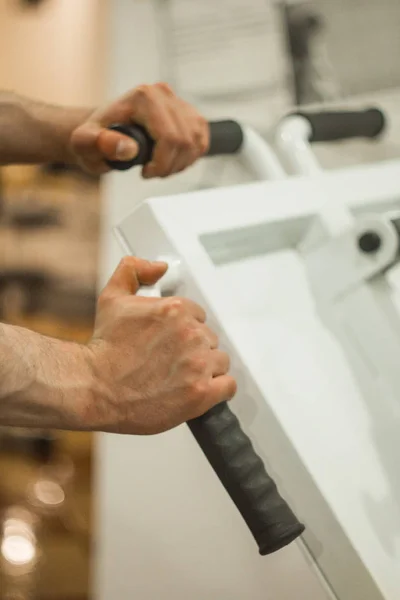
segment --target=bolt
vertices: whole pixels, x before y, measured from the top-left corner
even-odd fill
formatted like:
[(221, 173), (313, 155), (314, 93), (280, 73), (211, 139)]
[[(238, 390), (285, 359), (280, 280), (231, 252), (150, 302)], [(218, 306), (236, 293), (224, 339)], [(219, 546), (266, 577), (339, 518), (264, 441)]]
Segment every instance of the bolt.
[(381, 238), (379, 234), (373, 231), (367, 231), (361, 235), (358, 239), (358, 244), (359, 248), (362, 252), (370, 254), (375, 253), (380, 249), (382, 242)]

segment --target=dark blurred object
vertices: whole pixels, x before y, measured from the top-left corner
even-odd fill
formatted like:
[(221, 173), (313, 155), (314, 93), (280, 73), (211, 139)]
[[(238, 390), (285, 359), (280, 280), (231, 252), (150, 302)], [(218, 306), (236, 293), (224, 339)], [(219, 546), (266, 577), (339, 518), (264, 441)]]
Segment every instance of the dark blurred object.
[[(91, 337), (95, 310), (97, 261), (100, 214), (98, 179), (88, 176), (76, 167), (57, 164), (38, 168), (27, 165), (0, 168), (0, 320), (30, 329), (47, 336), (85, 344)], [(0, 432), (0, 546), (6, 549), (0, 558), (0, 600), (88, 600), (91, 541), (91, 435), (84, 434), (2, 427)], [(10, 562), (15, 547), (4, 538), (7, 519), (16, 519), (21, 527), (23, 541), (33, 557), (19, 557), (21, 564), (16, 565)], [(30, 527), (29, 514), (35, 519), (32, 538), (23, 537)], [(17, 7), (19, 0), (9, 0)], [(32, 19), (37, 11), (31, 10)]]
[(0, 223), (1, 221), (3, 216), (4, 210), (4, 187), (2, 173), (0, 168)]
[(315, 93), (313, 89), (312, 74), (312, 50), (311, 48), (314, 37), (324, 29), (324, 23), (321, 17), (310, 8), (307, 4), (289, 5), (285, 3), (283, 6), (289, 52), (293, 62), (294, 83), (295, 91), (295, 100), (296, 104), (305, 104), (321, 100), (320, 98), (314, 97)]
[(28, 8), (31, 7), (33, 8), (43, 4), (47, 1), (45, 0), (19, 0), (21, 5)]
[(51, 432), (39, 432), (35, 430), (7, 428), (0, 429), (0, 452), (15, 453), (30, 456), (42, 464), (47, 464), (52, 458), (55, 450), (56, 438)]
[(50, 208), (39, 208), (31, 210), (24, 208), (16, 208), (8, 212), (8, 221), (11, 226), (20, 229), (33, 229), (37, 228), (58, 226), (61, 225), (59, 213), (56, 209)]
[(0, 319), (14, 322), (14, 314), (25, 315), (31, 315), (38, 312), (46, 313), (53, 316), (91, 321), (94, 314), (96, 301), (96, 291), (91, 287), (85, 287), (77, 285), (70, 281), (59, 280), (51, 277), (40, 271), (26, 271), (22, 269), (0, 271)]
[(57, 163), (51, 163), (45, 164), (40, 167), (43, 173), (46, 174), (55, 176), (62, 175), (73, 175), (85, 179), (99, 181), (99, 176), (91, 174), (85, 171), (76, 165), (72, 165), (64, 163)]
[(22, 269), (0, 271), (0, 319), (6, 320), (9, 312), (31, 313), (39, 309), (42, 297), (49, 285), (49, 279), (41, 272), (26, 271)]

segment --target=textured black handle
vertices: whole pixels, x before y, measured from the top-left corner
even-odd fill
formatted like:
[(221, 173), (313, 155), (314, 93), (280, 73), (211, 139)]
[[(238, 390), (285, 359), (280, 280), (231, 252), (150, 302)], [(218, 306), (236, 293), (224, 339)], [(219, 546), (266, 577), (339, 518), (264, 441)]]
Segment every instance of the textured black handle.
[(139, 151), (138, 155), (133, 159), (129, 161), (107, 161), (107, 164), (112, 168), (116, 170), (124, 171), (136, 166), (143, 165), (149, 162), (152, 156), (154, 145), (153, 141), (144, 128), (138, 125), (130, 124), (113, 124), (109, 129), (123, 134), (133, 139), (138, 143)]
[[(237, 122), (230, 120), (209, 122), (210, 134), (210, 144), (207, 156), (234, 154), (240, 151), (243, 141), (243, 132), (241, 127)], [(138, 142), (139, 150), (139, 155), (130, 161), (107, 161), (108, 165), (115, 170), (124, 171), (138, 165), (143, 165), (150, 161), (153, 152), (154, 142), (145, 129), (137, 125), (114, 124), (109, 128), (124, 134)]]
[(312, 132), (309, 139), (310, 142), (323, 142), (341, 140), (359, 137), (374, 138), (378, 136), (383, 130), (385, 126), (385, 118), (383, 112), (377, 108), (368, 108), (370, 109), (355, 111), (337, 111), (315, 112), (302, 111), (295, 113), (309, 121)]
[(222, 403), (198, 418), (187, 423), (208, 460), (247, 524), (258, 545), (260, 554), (265, 555), (275, 552), (295, 540), (304, 530), (304, 526), (297, 519), (287, 504), (280, 495), (274, 482), (268, 474), (262, 461), (255, 451), (250, 440), (243, 431), (237, 418), (226, 403)]
[(241, 150), (244, 138), (242, 127), (236, 121), (230, 120), (209, 122), (210, 136), (210, 145), (206, 156), (226, 155), (235, 154)]

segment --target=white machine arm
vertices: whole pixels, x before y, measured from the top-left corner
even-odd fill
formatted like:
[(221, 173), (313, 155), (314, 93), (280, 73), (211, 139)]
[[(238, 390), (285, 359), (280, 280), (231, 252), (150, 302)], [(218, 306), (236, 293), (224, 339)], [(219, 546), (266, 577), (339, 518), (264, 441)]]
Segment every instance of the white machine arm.
[[(396, 309), (391, 272), (399, 257), (398, 212), (388, 214), (388, 206), (398, 206), (399, 162), (367, 170), (357, 169), (324, 175), (314, 159), (314, 177), (288, 178), (275, 176), (271, 182), (151, 200), (128, 216), (117, 229), (127, 251), (152, 259), (167, 256), (178, 257), (184, 266), (182, 293), (201, 303), (229, 353), (243, 393), (236, 406), (242, 421), (257, 441), (257, 449), (308, 526), (303, 538), (319, 572), (339, 600), (397, 600), (400, 583), (398, 564), (400, 553), (400, 485), (394, 457), (399, 450), (400, 404), (395, 397), (400, 385), (400, 319)], [(356, 387), (344, 369), (343, 353), (334, 351), (322, 334), (322, 322), (339, 342), (360, 386)], [(301, 153), (312, 152), (307, 139), (303, 140)], [(293, 165), (308, 164), (313, 163), (294, 159)], [(343, 382), (329, 381), (329, 374)]]
[(321, 168), (311, 148), (312, 143), (336, 141), (360, 137), (375, 139), (384, 131), (385, 121), (382, 111), (377, 108), (370, 108), (365, 110), (353, 111), (344, 110), (340, 111), (306, 112), (297, 112), (289, 115), (280, 122), (276, 131), (275, 138), (277, 149), (288, 162), (288, 166), (293, 174), (304, 175), (314, 175), (320, 172)]
[[(360, 384), (369, 396), (377, 394), (384, 385), (386, 402), (391, 397), (395, 403), (400, 393), (400, 314), (397, 309), (391, 274), (391, 270), (399, 260), (399, 214), (374, 214), (358, 217), (327, 189), (325, 198), (321, 199), (321, 207), (319, 214), (299, 248), (303, 256), (319, 312), (325, 322), (340, 341), (352, 364)], [(385, 120), (380, 110), (372, 108), (364, 111), (344, 111), (332, 113), (301, 113), (287, 117), (279, 126), (277, 132), (277, 144), (296, 173), (307, 175), (321, 175), (322, 170), (311, 148), (313, 142), (364, 136), (374, 138), (382, 132)]]

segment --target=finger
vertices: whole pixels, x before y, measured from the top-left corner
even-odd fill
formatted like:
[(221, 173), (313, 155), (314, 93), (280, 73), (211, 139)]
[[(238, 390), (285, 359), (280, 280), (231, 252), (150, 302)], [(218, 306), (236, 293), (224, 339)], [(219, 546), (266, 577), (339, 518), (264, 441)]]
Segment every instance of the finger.
[(179, 298), (183, 306), (192, 317), (201, 323), (205, 323), (207, 316), (205, 310), (199, 305), (195, 302), (189, 299), (185, 298)]
[(177, 305), (197, 321), (201, 323), (205, 323), (207, 317), (206, 313), (202, 307), (195, 302), (187, 298), (172, 296), (174, 297), (170, 297), (162, 299), (163, 306), (168, 305), (176, 307)]
[(161, 135), (159, 140), (155, 143), (153, 154), (151, 161), (144, 166), (142, 172), (143, 177), (147, 179), (157, 177), (166, 177), (173, 173), (173, 165), (176, 159), (178, 152), (176, 141), (179, 135), (173, 124), (172, 119), (168, 125), (168, 129), (165, 129), (165, 133)]
[(202, 415), (215, 406), (223, 402), (231, 400), (237, 392), (237, 385), (235, 380), (232, 376), (224, 374), (213, 378), (209, 384), (207, 394), (205, 399), (197, 409), (194, 417)]
[(225, 352), (218, 350), (212, 350), (212, 363), (213, 377), (223, 376), (227, 374), (230, 368), (230, 359), (229, 355)]
[(139, 149), (137, 142), (131, 138), (118, 132), (106, 129), (102, 129), (97, 138), (97, 146), (98, 152), (103, 159), (111, 160), (124, 161), (132, 160), (138, 155)]
[(71, 137), (71, 148), (75, 155), (82, 159), (87, 160), (92, 162), (99, 159), (97, 158), (99, 153), (97, 148), (98, 138), (102, 130), (98, 123), (94, 122), (87, 122), (74, 131)]
[(153, 285), (164, 275), (168, 267), (167, 263), (151, 262), (134, 257), (128, 256), (122, 259), (114, 272), (105, 288), (108, 293), (117, 294), (135, 294), (141, 285)]
[(166, 177), (171, 171), (171, 166), (173, 161), (177, 146), (176, 142), (179, 137), (179, 133), (168, 109), (170, 101), (170, 93), (167, 93), (161, 86), (142, 86), (135, 90), (130, 101), (132, 108), (130, 117), (131, 121), (143, 126), (155, 142), (152, 160), (144, 168), (142, 173), (145, 178), (154, 177)]
[(179, 99), (181, 105), (177, 115), (181, 123), (181, 127), (185, 127), (190, 140), (190, 150), (181, 155), (181, 161), (174, 164), (174, 172), (179, 172), (187, 168), (191, 165), (199, 158), (205, 155), (208, 150), (210, 142), (210, 132), (209, 123), (198, 113), (196, 109), (189, 104)]
[[(152, 108), (149, 111), (147, 128), (149, 132), (156, 141), (153, 153), (152, 159), (143, 169), (142, 174), (144, 178), (161, 177), (166, 177), (170, 175), (174, 172), (173, 166), (176, 161), (180, 151), (182, 141), (181, 136), (181, 132), (170, 106), (173, 99), (173, 93), (169, 88), (157, 87), (158, 97)], [(157, 122), (155, 118), (154, 110), (158, 110)]]
[(171, 98), (169, 109), (171, 117), (174, 121), (178, 136), (179, 143), (177, 146), (173, 162), (172, 162), (170, 174), (177, 173), (185, 169), (194, 163), (198, 156), (197, 151), (195, 137), (195, 123), (192, 111), (188, 109), (188, 105), (179, 98)]
[(212, 330), (206, 325), (205, 326), (204, 324), (203, 331), (206, 336), (212, 350), (218, 348), (219, 343), (219, 339), (216, 333)]
[(236, 381), (232, 376), (224, 374), (213, 378), (210, 384), (210, 392), (208, 398), (209, 406), (210, 408), (215, 405), (224, 401), (228, 401), (232, 399), (235, 395), (237, 391), (237, 385)]
[(179, 98), (174, 98), (172, 104), (173, 115), (176, 120), (178, 131), (179, 129), (181, 139), (180, 150), (177, 154), (172, 167), (172, 172), (177, 173), (182, 171), (190, 166), (199, 158), (205, 154), (208, 149), (209, 143), (209, 126), (206, 120), (201, 117), (193, 107)]

